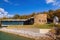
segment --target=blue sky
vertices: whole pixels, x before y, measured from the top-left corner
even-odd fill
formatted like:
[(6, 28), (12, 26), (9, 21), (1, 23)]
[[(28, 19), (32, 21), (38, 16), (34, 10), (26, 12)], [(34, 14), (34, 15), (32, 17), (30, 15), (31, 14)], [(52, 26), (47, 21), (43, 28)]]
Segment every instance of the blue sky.
[[(34, 12), (41, 12), (51, 10), (55, 10), (60, 8), (60, 1), (58, 0), (0, 0), (0, 14), (4, 13), (5, 15), (9, 14), (7, 15), (11, 16), (15, 14), (24, 15), (30, 14)], [(1, 12), (2, 11), (4, 12)]]

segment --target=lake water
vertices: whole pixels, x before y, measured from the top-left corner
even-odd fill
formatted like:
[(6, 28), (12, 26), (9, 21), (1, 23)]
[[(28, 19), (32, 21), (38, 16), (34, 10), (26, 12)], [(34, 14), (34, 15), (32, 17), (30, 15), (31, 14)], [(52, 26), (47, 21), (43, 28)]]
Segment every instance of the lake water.
[(0, 30), (0, 40), (35, 40), (33, 39), (24, 37), (16, 35), (14, 35), (9, 33), (1, 32)]

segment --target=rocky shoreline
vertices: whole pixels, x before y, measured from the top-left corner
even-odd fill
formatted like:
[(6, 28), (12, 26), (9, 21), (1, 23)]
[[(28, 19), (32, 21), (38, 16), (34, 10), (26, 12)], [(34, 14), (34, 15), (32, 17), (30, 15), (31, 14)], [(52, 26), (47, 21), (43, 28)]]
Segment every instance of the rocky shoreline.
[(53, 38), (52, 38), (48, 35), (39, 33), (35, 33), (31, 31), (27, 31), (20, 29), (21, 30), (13, 29), (1, 28), (0, 31), (1, 31), (14, 34), (26, 37), (35, 39), (36, 40), (48, 40), (46, 39), (51, 40), (53, 40)]

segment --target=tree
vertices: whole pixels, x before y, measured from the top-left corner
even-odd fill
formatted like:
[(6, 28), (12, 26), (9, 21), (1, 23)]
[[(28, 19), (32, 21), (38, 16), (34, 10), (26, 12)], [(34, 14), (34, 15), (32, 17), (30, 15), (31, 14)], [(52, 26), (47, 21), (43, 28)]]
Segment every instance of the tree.
[(54, 11), (53, 10), (49, 10), (48, 12), (48, 16), (50, 20), (53, 20), (54, 15)]
[(55, 11), (54, 14), (59, 17), (60, 20), (60, 9), (59, 9)]
[(13, 16), (13, 19), (19, 19), (20, 17), (20, 15), (16, 14)]
[(3, 17), (2, 19), (9, 19), (7, 17)]
[(34, 17), (35, 13), (33, 13), (32, 12), (31, 17)]
[(49, 10), (49, 14), (52, 18), (53, 17), (54, 11), (53, 10)]

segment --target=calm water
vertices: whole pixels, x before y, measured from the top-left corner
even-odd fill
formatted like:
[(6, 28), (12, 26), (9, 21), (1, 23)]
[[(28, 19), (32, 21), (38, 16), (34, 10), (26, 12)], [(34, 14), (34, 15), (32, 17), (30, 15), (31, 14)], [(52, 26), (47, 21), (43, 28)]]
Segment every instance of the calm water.
[(7, 33), (3, 32), (0, 32), (0, 40), (35, 40), (33, 39), (20, 36)]
[(23, 25), (25, 23), (22, 21), (2, 21), (2, 24), (5, 25)]

